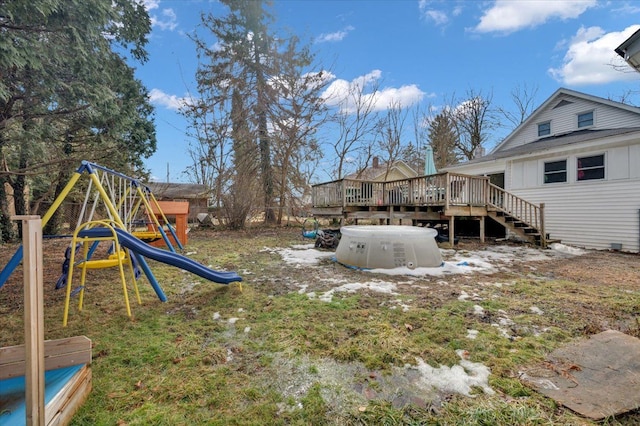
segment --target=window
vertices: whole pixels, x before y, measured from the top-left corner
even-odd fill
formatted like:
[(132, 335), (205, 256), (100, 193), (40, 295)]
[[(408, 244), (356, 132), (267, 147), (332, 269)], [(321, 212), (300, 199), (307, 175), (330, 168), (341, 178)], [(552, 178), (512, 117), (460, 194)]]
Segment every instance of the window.
[(561, 161), (545, 162), (544, 165), (544, 184), (550, 183), (567, 182), (567, 170), (566, 166), (567, 162), (566, 160), (559, 160)]
[(599, 179), (604, 179), (605, 175), (604, 158), (604, 154), (594, 156), (582, 157), (577, 159), (577, 180), (579, 181)]
[(538, 137), (540, 137), (550, 135), (550, 122), (545, 122), (543, 123), (539, 123), (538, 126)]
[(578, 115), (578, 128), (588, 127), (593, 125), (594, 123), (594, 118), (593, 111), (585, 113), (583, 113)]

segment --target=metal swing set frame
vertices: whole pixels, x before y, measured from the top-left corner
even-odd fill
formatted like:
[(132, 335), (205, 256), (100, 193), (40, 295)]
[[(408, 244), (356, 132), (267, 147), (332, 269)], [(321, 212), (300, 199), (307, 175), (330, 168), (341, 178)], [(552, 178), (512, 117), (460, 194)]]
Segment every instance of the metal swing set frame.
[[(162, 237), (171, 252), (175, 252), (171, 242), (157, 216), (153, 214), (152, 205), (162, 218), (168, 229), (181, 250), (182, 246), (176, 235), (175, 231), (164, 214), (150, 188), (136, 179), (110, 169), (88, 161), (82, 161), (81, 165), (74, 173), (62, 191), (42, 218), (42, 228), (46, 225), (81, 178), (86, 175), (90, 179), (76, 227), (76, 231), (92, 223), (98, 205), (98, 201), (102, 201), (108, 216), (108, 221), (112, 223), (114, 227), (125, 230), (135, 236), (137, 232), (141, 239)], [(92, 268), (107, 267), (119, 265), (122, 272), (122, 262), (131, 263), (130, 255), (123, 256), (118, 251), (114, 252), (115, 259), (99, 260), (90, 261), (90, 257), (100, 241), (94, 241), (94, 245), (85, 253), (83, 270)], [(0, 273), (0, 288), (4, 285), (10, 276), (23, 259), (23, 246), (21, 245)], [(138, 264), (147, 277), (160, 300), (164, 303), (167, 299), (142, 255), (134, 254)], [(148, 226), (146, 231), (135, 231), (135, 218), (143, 206), (149, 220), (142, 223)], [(91, 208), (86, 219), (88, 205), (92, 194), (94, 196)], [(73, 238), (77, 238), (77, 231)], [(127, 301), (127, 312), (129, 307)]]

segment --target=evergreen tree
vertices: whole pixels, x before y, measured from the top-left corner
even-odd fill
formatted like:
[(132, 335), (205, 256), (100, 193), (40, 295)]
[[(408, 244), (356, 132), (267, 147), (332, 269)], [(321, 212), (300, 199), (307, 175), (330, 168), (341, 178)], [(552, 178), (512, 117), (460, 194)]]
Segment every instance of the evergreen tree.
[[(141, 171), (142, 158), (150, 156), (156, 149), (155, 130), (152, 119), (153, 110), (148, 101), (146, 90), (134, 76), (127, 60), (146, 61), (145, 42), (151, 26), (147, 12), (139, 2), (132, 0), (19, 0), (0, 2), (0, 81), (0, 151), (5, 167), (0, 176), (0, 230), (4, 240), (11, 234), (4, 184), (14, 187), (16, 211), (23, 214), (29, 205), (25, 193), (38, 203), (54, 197), (61, 186), (58, 179), (66, 180), (82, 159), (96, 161), (125, 172), (132, 166)], [(29, 186), (31, 194), (24, 191)]]
[[(211, 125), (211, 121), (230, 120), (234, 130), (217, 141), (233, 151), (233, 182), (226, 190), (239, 192), (224, 195), (225, 200), (243, 204), (255, 198), (246, 193), (246, 189), (258, 187), (252, 183), (259, 181), (265, 223), (274, 223), (276, 218), (274, 209), (278, 195), (280, 218), (285, 195), (282, 189), (282, 182), (289, 183), (288, 174), (292, 173), (291, 160), (310, 143), (312, 133), (307, 130), (320, 108), (321, 101), (317, 93), (322, 84), (313, 78), (305, 78), (303, 71), (311, 64), (312, 56), (306, 47), (300, 47), (297, 38), (278, 37), (272, 28), (273, 18), (264, 7), (265, 2), (253, 0), (220, 0), (229, 12), (224, 16), (209, 14), (202, 16), (202, 31), (192, 35), (201, 61), (196, 76), (200, 98), (199, 108), (185, 108), (184, 113), (191, 119), (194, 126), (201, 128), (217, 129), (217, 136), (225, 132), (222, 126)], [(216, 136), (197, 129), (201, 146), (209, 145)], [(226, 210), (243, 216), (246, 208), (239, 206), (225, 206)], [(230, 219), (236, 226), (241, 226), (245, 220), (244, 216)], [(295, 146), (293, 150), (286, 148), (286, 143)], [(257, 158), (258, 169), (253, 168)]]
[(449, 165), (455, 164), (460, 160), (456, 153), (456, 149), (458, 137), (455, 127), (448, 114), (444, 113), (440, 113), (430, 121), (428, 131), (428, 138), (433, 151), (435, 165), (437, 170)]

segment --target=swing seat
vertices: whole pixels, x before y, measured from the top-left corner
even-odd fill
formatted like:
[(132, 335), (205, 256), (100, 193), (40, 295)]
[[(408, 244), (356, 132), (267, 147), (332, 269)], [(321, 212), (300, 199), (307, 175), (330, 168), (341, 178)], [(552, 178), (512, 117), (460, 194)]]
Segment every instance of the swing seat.
[[(115, 229), (123, 229), (123, 225), (112, 220), (98, 220), (82, 223), (74, 232), (71, 248), (72, 247), (82, 246), (84, 259), (77, 263), (81, 270), (81, 279), (78, 306), (78, 310), (82, 311), (85, 290), (86, 272), (87, 269), (98, 269), (118, 266), (119, 270), (127, 315), (131, 318), (131, 312), (126, 280), (123, 266), (127, 265), (133, 281), (133, 286), (138, 304), (141, 304), (141, 301), (136, 281), (132, 258), (126, 254), (126, 250), (122, 250), (119, 245), (118, 236)], [(113, 244), (115, 251), (107, 259), (95, 260), (90, 260), (89, 249), (89, 245), (98, 243), (105, 241)], [(71, 250), (70, 255), (69, 268), (67, 276), (65, 304), (63, 316), (63, 327), (66, 327), (68, 318), (73, 276), (74, 261), (76, 250)], [(98, 226), (107, 232), (97, 235), (92, 235), (84, 231)]]
[(118, 266), (121, 262), (125, 260), (125, 252), (121, 250), (116, 254), (116, 253), (111, 254), (107, 259), (92, 260), (84, 261), (79, 264), (80, 267), (84, 266), (87, 269), (97, 269), (108, 268)]
[(152, 231), (135, 231), (130, 233), (132, 234), (132, 235), (141, 240), (146, 242), (150, 242), (162, 239), (162, 234), (158, 232)]

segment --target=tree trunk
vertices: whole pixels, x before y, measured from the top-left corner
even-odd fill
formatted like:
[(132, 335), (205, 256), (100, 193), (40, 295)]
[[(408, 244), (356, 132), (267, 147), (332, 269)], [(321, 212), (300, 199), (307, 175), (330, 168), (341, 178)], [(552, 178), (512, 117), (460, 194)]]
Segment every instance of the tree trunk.
[(1, 175), (0, 178), (0, 242), (12, 242), (16, 237), (15, 227), (10, 217), (11, 213), (9, 210), (9, 202), (5, 188), (5, 183), (8, 183), (8, 179), (6, 175)]
[(261, 161), (262, 184), (264, 193), (264, 207), (265, 211), (264, 222), (266, 224), (271, 224), (275, 223), (275, 215), (273, 209), (273, 173), (271, 163), (271, 156), (270, 141), (267, 132), (267, 122), (266, 113), (260, 111), (259, 120), (259, 141)]
[[(62, 225), (63, 212), (64, 208), (64, 202), (52, 216), (45, 226), (43, 230), (43, 234), (48, 235), (55, 235), (59, 233)], [(59, 173), (54, 195), (52, 199), (55, 200), (60, 195), (62, 191), (65, 187), (69, 179), (69, 172), (62, 168)], [(76, 226), (73, 223), (72, 226)]]

